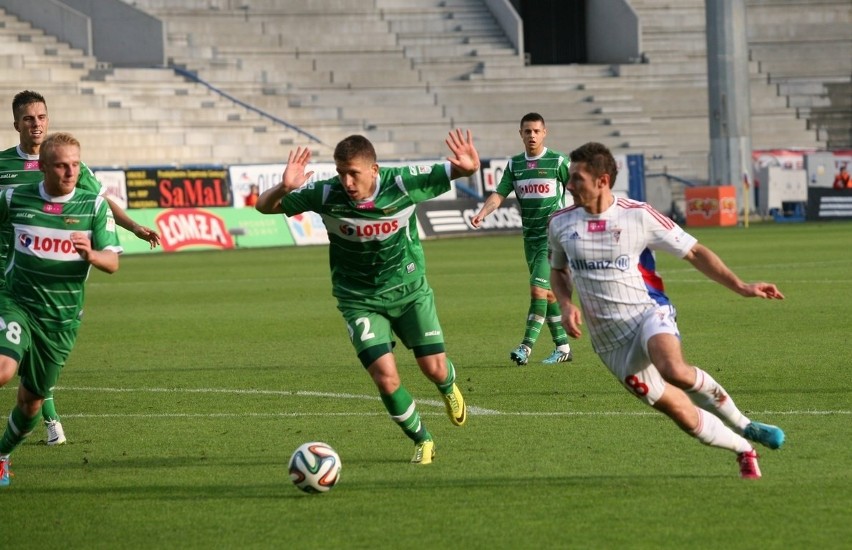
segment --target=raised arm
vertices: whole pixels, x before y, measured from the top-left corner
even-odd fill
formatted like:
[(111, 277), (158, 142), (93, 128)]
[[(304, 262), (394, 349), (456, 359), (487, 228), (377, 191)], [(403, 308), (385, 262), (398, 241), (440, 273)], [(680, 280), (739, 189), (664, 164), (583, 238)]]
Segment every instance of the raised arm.
[(295, 151), (291, 150), (288, 157), (288, 161), (279, 184), (266, 190), (258, 197), (255, 207), (259, 212), (266, 214), (283, 213), (280, 202), (282, 198), (292, 191), (300, 187), (309, 180), (313, 172), (304, 172), (311, 158), (311, 151), (307, 148), (298, 147)]
[(699, 271), (712, 280), (744, 297), (756, 297), (768, 299), (784, 299), (783, 295), (774, 284), (765, 282), (745, 283), (724, 263), (718, 255), (708, 248), (700, 244), (696, 244), (683, 258), (689, 262)]
[(446, 158), (452, 164), (450, 178), (455, 179), (472, 175), (479, 169), (480, 161), (478, 153), (473, 143), (472, 132), (468, 129), (465, 135), (460, 128), (450, 132), (448, 137), (445, 141), (453, 155)]

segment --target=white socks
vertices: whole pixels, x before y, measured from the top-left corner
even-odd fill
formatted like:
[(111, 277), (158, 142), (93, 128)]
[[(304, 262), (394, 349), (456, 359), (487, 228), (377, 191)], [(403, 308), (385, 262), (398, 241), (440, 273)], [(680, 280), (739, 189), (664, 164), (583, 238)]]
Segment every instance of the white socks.
[(687, 391), (687, 396), (701, 409), (711, 412), (723, 420), (741, 435), (750, 420), (741, 413), (723, 387), (719, 384), (707, 373), (696, 366), (696, 380), (694, 386)]
[(739, 454), (745, 452), (749, 451), (753, 448), (749, 442), (726, 426), (722, 422), (719, 418), (700, 408), (696, 408), (699, 414), (699, 421), (698, 425), (692, 434), (700, 441), (705, 444), (711, 446), (730, 450)]

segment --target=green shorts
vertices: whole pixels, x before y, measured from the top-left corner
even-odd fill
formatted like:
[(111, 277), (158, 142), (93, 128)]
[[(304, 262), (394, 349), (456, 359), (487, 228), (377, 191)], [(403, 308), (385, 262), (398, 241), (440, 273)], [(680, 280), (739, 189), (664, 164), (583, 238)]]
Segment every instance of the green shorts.
[(0, 353), (18, 360), (18, 375), (23, 386), (33, 394), (43, 397), (50, 396), (59, 377), (61, 370), (72, 350), (77, 336), (77, 328), (61, 331), (44, 331), (38, 324), (33, 322), (29, 314), (12, 301), (0, 302)]
[(551, 290), (550, 279), (549, 251), (547, 240), (531, 243), (524, 241), (524, 247), (525, 255), (530, 275), (530, 286), (540, 287), (547, 290)]
[(366, 368), (378, 358), (393, 349), (395, 334), (407, 348), (414, 350), (416, 356), (422, 356), (445, 352), (442, 330), (436, 312), (433, 292), (425, 278), (372, 297), (355, 300), (338, 299), (338, 307), (346, 323), (351, 341), (362, 363)]

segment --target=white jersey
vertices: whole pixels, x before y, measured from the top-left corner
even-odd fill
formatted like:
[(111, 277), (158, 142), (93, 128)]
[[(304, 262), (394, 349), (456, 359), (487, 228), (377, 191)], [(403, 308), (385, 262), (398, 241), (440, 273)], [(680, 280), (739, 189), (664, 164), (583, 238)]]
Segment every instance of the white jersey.
[(626, 340), (634, 336), (644, 315), (659, 305), (650, 295), (648, 286), (639, 267), (641, 255), (646, 248), (666, 251), (682, 259), (698, 241), (668, 218), (646, 203), (618, 198), (607, 210), (598, 215), (593, 215), (575, 205), (558, 211), (551, 217), (548, 233), (552, 267), (558, 269), (570, 268), (573, 285), (579, 297), (594, 348), (598, 353), (608, 351), (624, 345)]

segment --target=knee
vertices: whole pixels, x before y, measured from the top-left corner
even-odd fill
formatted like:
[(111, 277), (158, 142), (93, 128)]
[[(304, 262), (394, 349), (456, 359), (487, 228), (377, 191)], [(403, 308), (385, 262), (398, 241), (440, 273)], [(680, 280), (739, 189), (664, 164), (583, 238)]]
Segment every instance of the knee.
[(695, 381), (695, 372), (693, 367), (681, 360), (673, 360), (669, 361), (662, 361), (661, 364), (655, 364), (665, 381), (682, 389), (686, 390), (692, 387)]
[(380, 372), (371, 373), (371, 376), (375, 385), (380, 392), (387, 395), (394, 393), (400, 387), (400, 379), (397, 373)]
[(30, 418), (37, 416), (43, 404), (44, 399), (33, 394), (26, 390), (21, 386), (18, 393), (17, 400), (17, 406), (24, 415)]
[(447, 367), (445, 354), (437, 354), (435, 355), (425, 356), (417, 359), (421, 372), (429, 379), (434, 382), (439, 383), (446, 379), (447, 375)]
[(666, 415), (673, 421), (683, 430), (689, 433), (693, 433), (698, 425), (698, 412), (696, 408), (683, 392), (675, 388), (668, 387), (663, 396), (654, 403), (653, 407)]
[(0, 355), (0, 387), (2, 387), (12, 379), (17, 370), (18, 363), (10, 357), (4, 355)]

